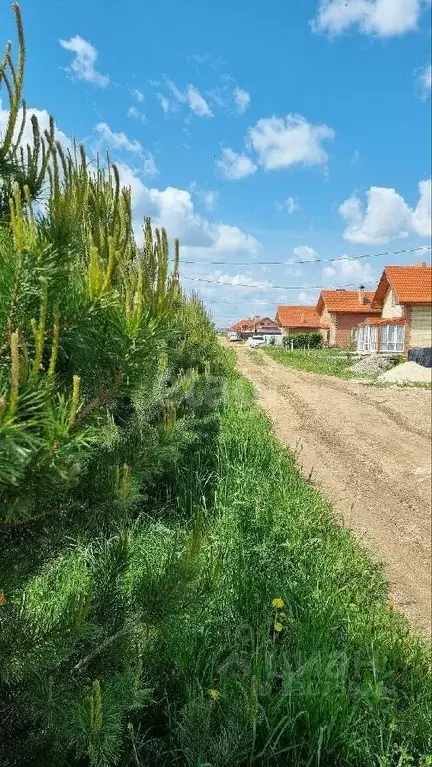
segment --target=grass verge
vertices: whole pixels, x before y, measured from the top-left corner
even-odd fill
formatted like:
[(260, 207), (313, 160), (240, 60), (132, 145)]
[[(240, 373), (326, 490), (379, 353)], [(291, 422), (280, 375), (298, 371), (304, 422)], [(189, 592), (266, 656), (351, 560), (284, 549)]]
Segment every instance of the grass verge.
[[(158, 623), (156, 646), (142, 662), (151, 677), (152, 665), (157, 679), (153, 696), (159, 708), (150, 707), (139, 728), (147, 734), (135, 742), (139, 764), (220, 767), (286, 767), (401, 767), (430, 765), (428, 735), (430, 728), (430, 679), (427, 649), (408, 632), (407, 625), (388, 602), (382, 573), (347, 531), (335, 526), (329, 505), (298, 474), (294, 462), (273, 437), (270, 424), (254, 403), (251, 386), (237, 375), (230, 382), (216, 456), (213, 501), (210, 508), (199, 503), (200, 486), (207, 478), (191, 471), (189, 486), (195, 524), (188, 548), (195, 586), (179, 611), (170, 614), (169, 604), (159, 606), (166, 617)], [(150, 551), (155, 550), (154, 571), (160, 573), (178, 534), (168, 533), (166, 548), (159, 528), (156, 545), (141, 544), (140, 562), (149, 561)]]
[(276, 361), (282, 364), (304, 371), (339, 377), (345, 379), (366, 377), (352, 372), (348, 369), (353, 364), (353, 360), (343, 351), (330, 349), (299, 349), (291, 351), (279, 348), (265, 347), (264, 351)]

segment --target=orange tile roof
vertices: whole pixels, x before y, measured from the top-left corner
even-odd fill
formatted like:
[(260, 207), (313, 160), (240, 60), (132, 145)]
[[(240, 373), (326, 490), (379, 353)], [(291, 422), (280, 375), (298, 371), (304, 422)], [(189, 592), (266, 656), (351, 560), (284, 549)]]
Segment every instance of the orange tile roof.
[(364, 291), (364, 303), (360, 303), (359, 298), (359, 290), (342, 290), (323, 290), (320, 295), (317, 305), (317, 311), (322, 312), (324, 305), (329, 312), (358, 313), (376, 313), (380, 310), (371, 306), (372, 301), (375, 295), (375, 291)]
[(404, 266), (386, 266), (377, 287), (374, 298), (374, 303), (378, 306), (382, 305), (389, 286), (393, 289), (396, 295), (398, 302), (402, 304), (428, 304), (432, 303), (432, 267), (421, 264), (420, 265)]
[(320, 328), (320, 318), (314, 306), (304, 306), (295, 305), (291, 306), (277, 306), (276, 319), (280, 326), (284, 327), (297, 328), (305, 327), (310, 328)]
[(369, 317), (358, 325), (362, 327), (363, 326), (372, 325), (376, 326), (381, 325), (404, 325), (406, 322), (405, 318), (400, 317), (396, 318)]

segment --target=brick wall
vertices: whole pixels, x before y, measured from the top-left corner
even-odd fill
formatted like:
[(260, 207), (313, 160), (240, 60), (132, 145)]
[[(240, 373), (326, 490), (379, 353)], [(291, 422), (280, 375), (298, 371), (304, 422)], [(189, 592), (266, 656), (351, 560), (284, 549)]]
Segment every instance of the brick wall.
[(378, 315), (374, 314), (369, 315), (366, 313), (337, 313), (334, 315), (335, 319), (335, 345), (339, 347), (349, 347), (351, 344), (351, 330), (369, 317), (375, 317)]

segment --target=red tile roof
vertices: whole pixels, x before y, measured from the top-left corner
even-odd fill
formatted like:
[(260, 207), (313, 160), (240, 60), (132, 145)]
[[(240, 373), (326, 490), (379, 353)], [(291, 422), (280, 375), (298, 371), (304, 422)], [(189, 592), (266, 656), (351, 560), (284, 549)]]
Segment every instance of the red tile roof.
[(379, 309), (370, 306), (375, 295), (375, 291), (363, 291), (363, 303), (360, 303), (359, 296), (359, 290), (347, 290), (341, 289), (339, 290), (325, 290), (321, 292), (317, 305), (317, 310), (320, 314), (325, 306), (329, 312), (356, 313), (378, 313)]
[(294, 305), (292, 306), (277, 306), (276, 320), (280, 326), (292, 328), (320, 328), (320, 318), (314, 306), (302, 306)]
[(362, 326), (373, 325), (375, 326), (380, 325), (404, 325), (406, 321), (404, 317), (392, 318), (370, 317), (365, 320), (358, 325)]
[(391, 287), (395, 292), (398, 302), (402, 304), (428, 304), (432, 303), (432, 267), (421, 264), (420, 265), (404, 266), (386, 266), (377, 287), (373, 301), (375, 305), (382, 306), (387, 290)]

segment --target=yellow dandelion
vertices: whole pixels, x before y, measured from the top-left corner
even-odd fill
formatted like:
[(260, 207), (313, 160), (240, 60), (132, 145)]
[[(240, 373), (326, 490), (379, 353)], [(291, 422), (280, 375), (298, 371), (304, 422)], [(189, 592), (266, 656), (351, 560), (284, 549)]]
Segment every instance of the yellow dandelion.
[(2, 590), (0, 590), (0, 606), (4, 605), (6, 601), (6, 599), (5, 592)]
[(277, 622), (275, 622), (273, 627), (275, 631), (279, 633), (283, 630), (283, 626), (281, 623)]
[(282, 598), (278, 597), (279, 598), (274, 598), (272, 601), (272, 607), (273, 607), (277, 609), (282, 609), (284, 606), (284, 602)]
[(209, 697), (214, 701), (216, 701), (220, 698), (220, 694), (218, 690), (212, 688), (208, 690)]

